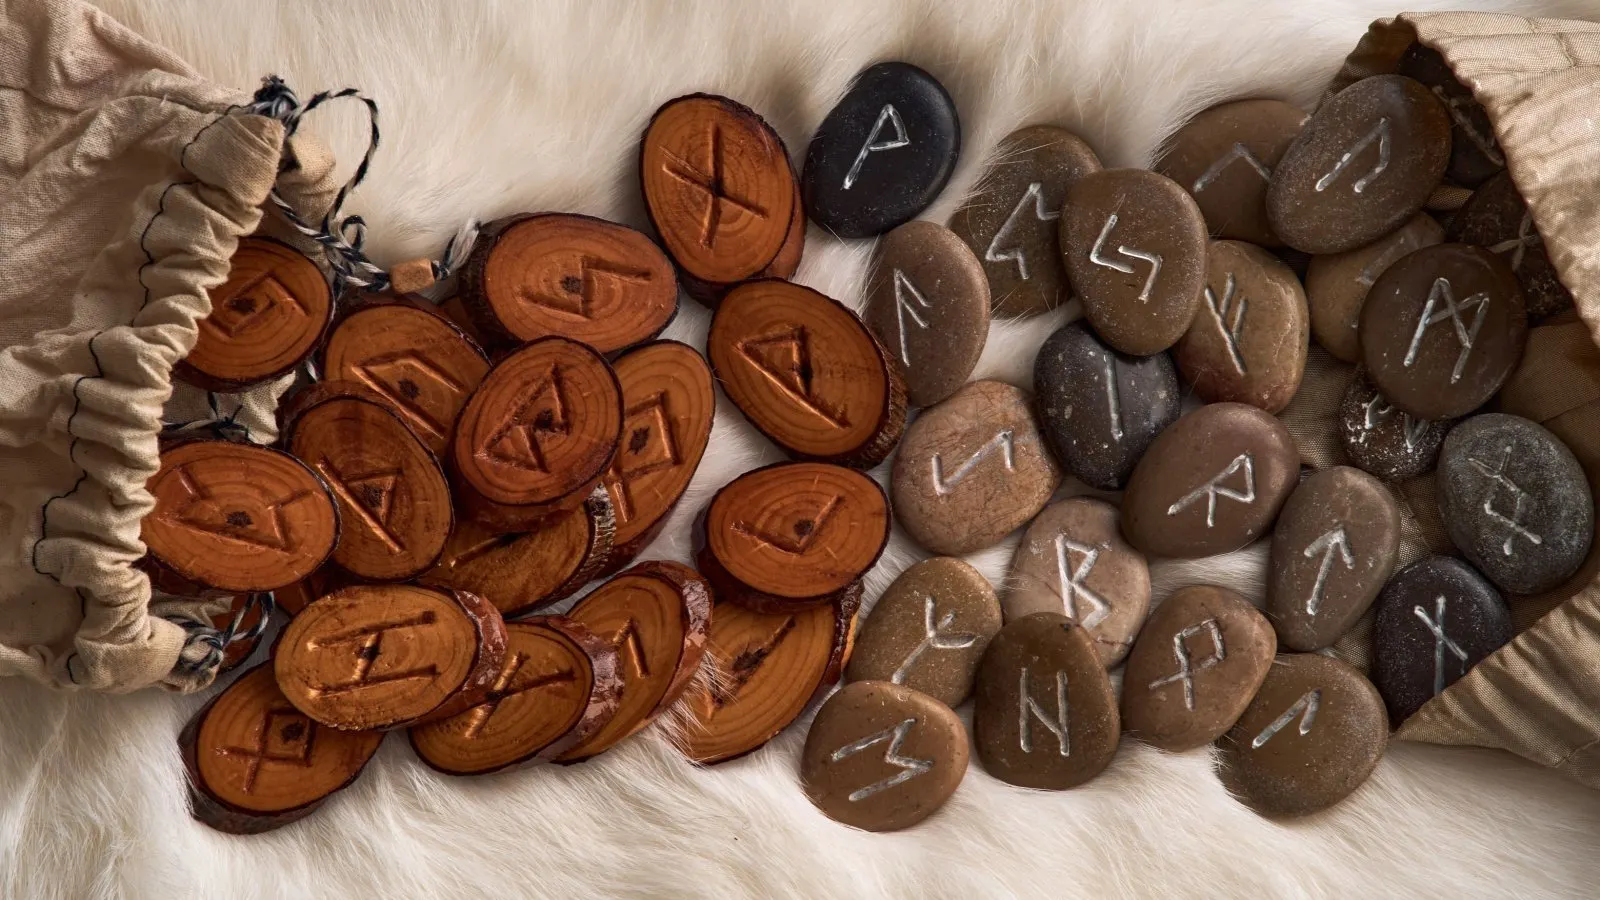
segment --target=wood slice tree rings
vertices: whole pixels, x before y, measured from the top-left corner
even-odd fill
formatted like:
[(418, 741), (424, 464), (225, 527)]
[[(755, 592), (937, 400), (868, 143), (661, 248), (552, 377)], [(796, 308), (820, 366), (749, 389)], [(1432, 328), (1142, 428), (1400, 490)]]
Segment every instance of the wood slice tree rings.
[(406, 303), (387, 303), (360, 308), (342, 317), (331, 332), (323, 354), (323, 377), (329, 381), (345, 380), (360, 383), (380, 398), (382, 403), (400, 416), (430, 451), (442, 458), (460, 411), (489, 370), (489, 362), (473, 340), (440, 315)]
[(710, 287), (734, 283), (762, 274), (784, 250), (793, 227), (799, 192), (784, 146), (777, 134), (753, 111), (727, 98), (697, 93), (672, 100), (657, 110), (643, 137), (640, 154), (641, 183), (648, 215), (671, 257), (687, 276)]
[(838, 302), (804, 286), (774, 279), (741, 284), (730, 292), (718, 308), (707, 341), (709, 360), (726, 393), (752, 424), (794, 458), (820, 460), (866, 469), (886, 459), (903, 433), (906, 419), (906, 387), (899, 367), (860, 318)]
[(691, 347), (674, 341), (658, 341), (625, 353), (614, 363), (626, 408), (618, 456), (602, 480), (615, 508), (617, 528), (612, 566), (623, 566), (653, 540), (693, 478), (706, 448), (714, 418), (716, 402), (711, 373), (703, 357)]
[(285, 375), (313, 353), (331, 322), (334, 308), (331, 289), (320, 268), (309, 258), (285, 244), (267, 238), (245, 238), (232, 257), (227, 281), (210, 291), (211, 313), (198, 323), (198, 339), (187, 357), (175, 369), (175, 375), (206, 390), (235, 390)]
[(710, 586), (696, 571), (675, 562), (653, 561), (637, 565), (596, 589), (575, 606), (568, 615), (607, 641), (616, 654), (623, 686), (619, 709), (606, 726), (562, 755), (558, 761), (571, 762), (593, 757), (647, 726), (681, 697), (700, 667), (707, 643), (712, 601)]
[(555, 512), (576, 507), (589, 495), (616, 456), (623, 416), (620, 384), (610, 365), (590, 347), (559, 337), (548, 337), (530, 343), (496, 365), (469, 400), (460, 417), (451, 447), (450, 462), (459, 501), (469, 516), (506, 531), (526, 530)]
[(191, 581), (230, 592), (269, 591), (299, 581), (318, 568), (330, 555), (339, 537), (339, 519), (333, 498), (322, 481), (305, 464), (286, 453), (259, 446), (221, 441), (191, 441), (167, 449), (161, 456), (160, 467), (147, 486), (156, 503), (142, 523), (141, 538), (154, 560)]
[(214, 829), (235, 834), (262, 833), (297, 820), (314, 811), (326, 798), (353, 782), (379, 747), (383, 734), (376, 732), (342, 732), (319, 725), (294, 708), (278, 688), (271, 665), (263, 664), (243, 674), (191, 718), (179, 736), (179, 746), (188, 774), (193, 817)]
[(886, 495), (876, 481), (858, 471), (820, 463), (786, 463), (755, 470), (735, 479), (715, 495), (702, 516), (703, 539), (697, 557), (700, 569), (711, 581), (719, 597), (767, 613), (793, 612), (838, 601), (878, 561), (890, 534), (890, 514)]
[(678, 286), (671, 262), (647, 236), (626, 226), (582, 215), (549, 213), (513, 216), (484, 226), (462, 273), (462, 301), (481, 333), (495, 345), (514, 345), (552, 335), (582, 341), (605, 355), (653, 338), (667, 325), (677, 310)]
[(444, 773), (462, 775), (485, 774), (523, 763), (553, 759), (598, 732), (617, 711), (622, 689), (614, 648), (583, 625), (563, 617), (551, 616), (508, 625), (508, 651), (489, 692), (480, 703), (451, 718), (411, 729), (410, 740), (415, 753), (429, 766)]
[(505, 625), (493, 606), (466, 591), (449, 593), (411, 585), (367, 585), (344, 588), (313, 602), (287, 624), (273, 653), (277, 683), (293, 705), (320, 723), (347, 730), (386, 730), (456, 713), (477, 702), (489, 689), (506, 653)]
[[(755, 277), (762, 278), (788, 279), (796, 273), (803, 256), (806, 234), (806, 213), (802, 202), (799, 182), (796, 178), (796, 195), (788, 235), (783, 246), (772, 262)], [(686, 293), (706, 307), (715, 309), (729, 290), (736, 285), (711, 283), (697, 279), (685, 272), (681, 272), (680, 281)]]

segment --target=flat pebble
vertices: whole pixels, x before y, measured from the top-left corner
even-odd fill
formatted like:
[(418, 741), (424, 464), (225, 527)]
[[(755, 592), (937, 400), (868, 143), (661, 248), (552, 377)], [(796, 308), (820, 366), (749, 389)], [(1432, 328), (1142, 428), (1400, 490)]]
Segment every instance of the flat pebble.
[(970, 694), (978, 664), (990, 640), (1001, 627), (1001, 608), (993, 587), (983, 575), (961, 559), (938, 557), (921, 562), (905, 570), (879, 598), (862, 626), (845, 674), (850, 681), (888, 681), (918, 690), (951, 707), (961, 704)]
[(1304, 289), (1292, 270), (1275, 256), (1258, 247), (1238, 241), (1212, 241), (1208, 251), (1208, 271), (1200, 310), (1172, 353), (1179, 370), (1200, 398), (1208, 402), (1241, 402), (1274, 413), (1281, 411), (1293, 399), (1304, 374), (1309, 346), (1309, 316)]
[(1169, 140), (1169, 148), (1153, 168), (1182, 185), (1195, 198), (1213, 235), (1273, 247), (1281, 245), (1266, 216), (1266, 192), (1272, 172), (1307, 120), (1306, 112), (1291, 104), (1271, 99), (1247, 99), (1214, 106), (1193, 117)]
[(1455, 420), (1424, 420), (1398, 410), (1380, 394), (1363, 372), (1357, 371), (1339, 407), (1338, 429), (1342, 447), (1349, 461), (1359, 468), (1385, 481), (1399, 482), (1434, 470), (1445, 436)]
[(1570, 292), (1561, 282), (1542, 237), (1509, 172), (1504, 172), (1491, 178), (1478, 188), (1451, 220), (1449, 239), (1486, 248), (1502, 257), (1515, 274), (1522, 289), (1529, 319), (1535, 323), (1571, 309), (1574, 301)]
[(1471, 89), (1458, 80), (1441, 53), (1418, 42), (1411, 45), (1398, 62), (1396, 74), (1411, 78), (1424, 86), (1442, 102), (1451, 120), (1451, 153), (1446, 175), (1452, 183), (1473, 188), (1505, 168), (1505, 159), (1485, 109), (1474, 99)]
[(1358, 363), (1361, 358), (1359, 335), (1360, 314), (1372, 285), (1395, 262), (1418, 249), (1440, 243), (1444, 237), (1444, 229), (1429, 215), (1419, 213), (1399, 229), (1370, 244), (1346, 252), (1312, 257), (1304, 278), (1313, 339), (1335, 357), (1345, 362)]

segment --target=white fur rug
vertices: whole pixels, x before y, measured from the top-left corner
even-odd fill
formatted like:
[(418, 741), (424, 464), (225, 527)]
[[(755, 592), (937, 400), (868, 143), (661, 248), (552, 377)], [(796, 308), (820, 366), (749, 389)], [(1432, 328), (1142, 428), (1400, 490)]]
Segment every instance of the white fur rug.
[[(809, 805), (795, 782), (802, 732), (795, 727), (759, 754), (709, 771), (688, 767), (649, 734), (590, 764), (463, 780), (432, 775), (393, 737), (359, 782), (309, 820), (262, 837), (221, 836), (189, 820), (174, 735), (201, 698), (67, 696), (13, 681), (0, 685), (0, 897), (221, 897), (930, 896), (1592, 896), (1600, 879), (1600, 796), (1501, 753), (1396, 745), (1368, 785), (1336, 810), (1291, 825), (1262, 821), (1225, 795), (1204, 751), (1169, 756), (1127, 740), (1111, 770), (1090, 785), (1067, 793), (1033, 793), (994, 782), (976, 764), (948, 807), (921, 826), (895, 835), (868, 835), (831, 823)], [(937, 73), (958, 101), (965, 131), (963, 160), (947, 193), (926, 215), (943, 222), (978, 174), (984, 155), (1009, 129), (1034, 120), (1073, 127), (1112, 165), (1140, 165), (1184, 117), (1219, 99), (1270, 93), (1308, 104), (1371, 19), (1398, 11), (1397, 0), (948, 0), (561, 0), (392, 4), (254, 0), (102, 0), (112, 13), (222, 82), (249, 89), (266, 72), (281, 73), (304, 96), (326, 87), (360, 86), (383, 103), (384, 146), (355, 205), (371, 225), (370, 249), (381, 263), (436, 252), (464, 219), (541, 209), (581, 211), (641, 224), (634, 165), (636, 137), (659, 102), (693, 89), (723, 92), (760, 110), (800, 155), (813, 128), (854, 73), (875, 60), (904, 58)], [(685, 558), (691, 513), (735, 473), (776, 456), (725, 403), (707, 458), (669, 533), (650, 554)], [(870, 245), (841, 245), (813, 228), (799, 280), (854, 303)], [(1035, 346), (1063, 320), (1060, 315), (995, 328), (979, 374), (1027, 383)], [(1261, 553), (1162, 569), (1157, 596), (1182, 583), (1215, 579), (1259, 596)], [(353, 161), (360, 124), (353, 111), (318, 113), (311, 124)], [(1600, 16), (1594, 0), (1516, 3), (1515, 11)], [(874, 577), (872, 596), (915, 556), (899, 536)], [(699, 341), (709, 316), (689, 302), (668, 334)], [(974, 559), (994, 579), (1004, 574), (1009, 545)], [(1512, 8), (1486, 0), (1431, 0), (1410, 6)]]

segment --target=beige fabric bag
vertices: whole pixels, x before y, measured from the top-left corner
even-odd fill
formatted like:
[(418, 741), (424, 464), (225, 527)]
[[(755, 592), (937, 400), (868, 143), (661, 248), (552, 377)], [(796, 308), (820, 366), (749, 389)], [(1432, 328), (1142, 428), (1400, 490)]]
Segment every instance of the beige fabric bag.
[[(253, 98), (207, 83), (186, 64), (76, 0), (0, 0), (0, 272), (0, 477), (0, 676), (20, 674), (56, 685), (125, 692), (158, 682), (187, 691), (208, 684), (215, 671), (193, 664), (205, 650), (186, 629), (164, 617), (209, 610), (153, 599), (149, 580), (133, 567), (143, 552), (139, 521), (153, 504), (144, 484), (157, 468), (157, 436), (164, 423), (206, 416), (207, 394), (171, 384), (171, 370), (196, 341), (196, 321), (209, 313), (208, 288), (223, 281), (238, 240), (259, 228), (270, 189), (306, 216), (319, 215), (332, 199), (331, 158), (313, 143), (296, 136), (286, 144), (284, 124), (248, 108)], [(258, 440), (269, 439), (279, 385), (221, 399)]]

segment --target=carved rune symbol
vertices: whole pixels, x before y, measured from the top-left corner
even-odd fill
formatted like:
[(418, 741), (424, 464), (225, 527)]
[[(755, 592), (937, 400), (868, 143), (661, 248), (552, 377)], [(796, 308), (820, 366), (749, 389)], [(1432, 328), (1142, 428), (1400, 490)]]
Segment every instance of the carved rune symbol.
[(1515, 272), (1520, 271), (1528, 250), (1543, 245), (1542, 237), (1534, 226), (1531, 211), (1526, 211), (1519, 224), (1517, 237), (1500, 242), (1489, 248), (1491, 252), (1498, 254), (1511, 252), (1510, 267)]
[(836, 428), (849, 428), (851, 424), (843, 412), (833, 408), (816, 395), (809, 330), (802, 326), (793, 326), (765, 336), (748, 338), (735, 344), (738, 352), (780, 391), (796, 403)]
[(1431, 619), (1422, 605), (1415, 605), (1412, 610), (1432, 635), (1435, 641), (1434, 656), (1434, 676), (1433, 693), (1436, 695), (1443, 691), (1446, 681), (1444, 671), (1445, 655), (1446, 651), (1457, 658), (1464, 670), (1468, 662), (1468, 654), (1446, 634), (1443, 626), (1447, 605), (1447, 599), (1441, 595), (1436, 598), (1434, 615)]
[[(911, 142), (900, 114), (892, 104), (884, 104), (870, 133), (855, 159), (843, 182), (843, 189), (847, 191), (851, 189), (859, 176), (862, 167), (870, 153), (895, 149), (909, 146)], [(894, 125), (895, 137), (879, 142), (878, 137), (886, 123)]]
[(925, 637), (910, 653), (891, 676), (891, 683), (904, 684), (918, 660), (928, 649), (941, 650), (964, 649), (973, 646), (979, 635), (963, 632), (946, 632), (956, 616), (956, 612), (952, 610), (936, 620), (936, 600), (932, 595), (925, 596)]
[(276, 309), (288, 309), (308, 318), (313, 314), (304, 301), (293, 294), (269, 271), (262, 271), (241, 285), (232, 293), (215, 301), (211, 313), (201, 321), (201, 326), (208, 327), (226, 338), (235, 338), (256, 326)]
[[(1073, 540), (1064, 534), (1058, 534), (1054, 541), (1057, 564), (1059, 592), (1064, 604), (1064, 614), (1087, 629), (1093, 629), (1111, 613), (1111, 603), (1087, 585), (1086, 580), (1092, 572), (1102, 548), (1084, 544)], [(1090, 608), (1086, 615), (1079, 616), (1078, 598), (1087, 602)], [(1074, 568), (1071, 556), (1074, 552), (1079, 554), (1081, 566)]]
[(1248, 306), (1248, 298), (1241, 296), (1237, 293), (1237, 278), (1231, 270), (1226, 276), (1223, 297), (1219, 300), (1209, 284), (1204, 287), (1204, 298), (1209, 309), (1218, 326), (1232, 361), (1240, 375), (1247, 374), (1247, 367), (1241, 351), (1240, 342)]
[(901, 358), (904, 365), (911, 366), (907, 338), (907, 316), (921, 329), (927, 329), (928, 323), (917, 310), (918, 305), (924, 310), (931, 309), (931, 305), (900, 269), (896, 268), (892, 272), (896, 309), (898, 338)]
[[(1182, 630), (1173, 637), (1174, 655), (1178, 665), (1176, 673), (1152, 681), (1148, 689), (1153, 690), (1174, 682), (1182, 682), (1186, 709), (1195, 711), (1195, 676), (1221, 663), (1227, 657), (1220, 625), (1215, 618), (1210, 618)], [(1202, 659), (1196, 664), (1192, 659), (1186, 642), (1188, 638), (1198, 635), (1203, 632), (1208, 633), (1212, 644), (1212, 654)]]
[(1329, 188), (1350, 165), (1354, 158), (1376, 141), (1378, 145), (1378, 159), (1373, 169), (1354, 182), (1352, 187), (1353, 193), (1360, 194), (1388, 169), (1391, 159), (1392, 131), (1389, 118), (1385, 116), (1379, 119), (1375, 126), (1343, 155), (1332, 169), (1315, 183), (1314, 190), (1319, 193)]
[[(1207, 500), (1207, 527), (1214, 527), (1219, 496), (1248, 504), (1253, 503), (1256, 498), (1256, 489), (1252, 453), (1246, 452), (1238, 455), (1218, 475), (1172, 504), (1167, 511), (1167, 516), (1174, 516), (1204, 496)], [(1242, 469), (1244, 478), (1244, 489), (1238, 490), (1222, 486), (1224, 481)]]
[(474, 739), (480, 736), (490, 720), (505, 701), (513, 697), (557, 684), (573, 683), (576, 677), (573, 670), (564, 668), (551, 673), (531, 677), (512, 687), (513, 682), (529, 659), (523, 652), (513, 652), (505, 661), (483, 703), (472, 709), (463, 736), (468, 739)]
[(770, 213), (762, 207), (731, 192), (726, 185), (725, 177), (721, 127), (716, 124), (712, 124), (707, 147), (708, 171), (663, 148), (663, 154), (669, 159), (662, 169), (667, 175), (696, 190), (705, 194), (707, 204), (703, 219), (701, 242), (705, 248), (712, 248), (723, 223), (724, 204), (759, 219), (767, 219)]
[(351, 372), (358, 380), (386, 398), (413, 423), (435, 438), (446, 438), (449, 429), (418, 400), (424, 393), (420, 383), (430, 383), (453, 400), (466, 394), (466, 387), (419, 351), (408, 349), (374, 356), (352, 366)]
[(1108, 352), (1103, 356), (1104, 374), (1109, 411), (1110, 432), (1113, 440), (1120, 442), (1124, 436), (1124, 432), (1120, 408), (1120, 393), (1116, 378), (1116, 358)]
[(439, 668), (434, 664), (403, 670), (372, 674), (373, 668), (382, 655), (383, 638), (391, 631), (430, 626), (436, 623), (436, 614), (431, 611), (424, 611), (412, 617), (391, 622), (382, 622), (353, 628), (324, 637), (314, 637), (307, 642), (306, 649), (314, 651), (344, 645), (351, 646), (354, 665), (350, 678), (340, 683), (311, 686), (311, 693), (315, 696), (345, 694), (369, 687), (403, 681), (437, 677)]
[(838, 748), (828, 758), (831, 763), (836, 763), (879, 744), (889, 742), (883, 757), (884, 763), (899, 770), (894, 775), (856, 790), (847, 796), (850, 802), (857, 802), (906, 782), (927, 772), (934, 766), (934, 760), (924, 760), (902, 755), (900, 751), (911, 730), (917, 723), (917, 718), (907, 718), (899, 723)]
[(1009, 473), (1015, 472), (1015, 451), (1013, 430), (1007, 429), (999, 432), (966, 460), (947, 479), (944, 473), (942, 455), (938, 453), (933, 454), (931, 461), (932, 482), (936, 495), (942, 497), (949, 494), (987, 457), (997, 450), (1002, 451), (1005, 471)]
[[(1423, 339), (1429, 327), (1450, 319), (1461, 350), (1449, 380), (1452, 385), (1459, 381), (1488, 311), (1490, 296), (1486, 291), (1471, 295), (1459, 304), (1455, 300), (1451, 284), (1446, 277), (1437, 277), (1433, 284), (1402, 365), (1409, 368), (1415, 363)], [(1470, 326), (1462, 319), (1463, 312), (1476, 309), (1476, 313)], [(1434, 312), (1442, 300), (1444, 307), (1442, 311)]]
[(393, 506), (396, 490), (401, 483), (402, 471), (398, 469), (388, 469), (351, 477), (339, 471), (327, 457), (323, 456), (314, 465), (342, 504), (343, 509), (353, 514), (367, 527), (369, 531), (394, 552), (404, 552), (404, 544), (388, 525)]
[(600, 278), (625, 282), (648, 283), (652, 274), (647, 270), (629, 267), (589, 254), (582, 254), (578, 257), (576, 274), (568, 274), (560, 280), (560, 293), (551, 294), (534, 285), (521, 285), (516, 293), (521, 300), (578, 318), (592, 319), (591, 307)]
[(264, 550), (292, 553), (299, 549), (298, 542), (289, 532), (284, 515), (284, 509), (295, 503), (313, 496), (312, 491), (303, 491), (254, 509), (227, 508), (193, 478), (187, 465), (173, 470), (172, 474), (188, 496), (188, 501), (168, 516), (172, 521), (199, 532)]
[[(1515, 541), (1519, 536), (1535, 546), (1542, 545), (1542, 537), (1522, 524), (1521, 519), (1530, 494), (1505, 475), (1512, 453), (1512, 447), (1507, 444), (1497, 465), (1493, 468), (1476, 458), (1468, 457), (1468, 463), (1489, 481), (1483, 499), (1482, 510), (1491, 519), (1504, 525), (1509, 530), (1502, 548), (1504, 556), (1511, 557), (1515, 552)], [(1513, 505), (1509, 515), (1496, 508), (1495, 499), (1502, 490), (1511, 496)]]
[(766, 640), (744, 646), (728, 661), (722, 679), (714, 678), (707, 695), (710, 700), (703, 717), (708, 718), (716, 711), (735, 701), (748, 683), (793, 630), (797, 623), (796, 617), (790, 614)]
[(606, 478), (618, 521), (625, 523), (633, 518), (635, 511), (632, 493), (634, 480), (681, 465), (682, 457), (673, 429), (665, 391), (661, 391), (627, 409), (622, 432), (622, 446)]
[(650, 672), (637, 620), (630, 616), (610, 639), (610, 644), (619, 657), (625, 655), (632, 658), (635, 677), (649, 678)]
[(498, 463), (522, 470), (541, 472), (549, 472), (539, 435), (552, 434), (565, 435), (571, 433), (560, 366), (553, 364), (548, 372), (511, 411), (502, 423), (486, 440), (477, 454)]
[[(1396, 412), (1396, 408), (1386, 402), (1381, 395), (1374, 395), (1365, 405), (1364, 430), (1357, 441), (1364, 444), (1370, 431)], [(1402, 413), (1402, 424), (1404, 444), (1407, 452), (1414, 452), (1429, 427), (1429, 421), (1416, 419), (1409, 414)]]
[(1315, 689), (1304, 694), (1282, 714), (1262, 730), (1251, 742), (1251, 750), (1257, 750), (1271, 740), (1297, 716), (1302, 716), (1298, 729), (1299, 735), (1303, 737), (1309, 734), (1313, 727), (1316, 716), (1320, 706), (1321, 690)]
[(811, 545), (843, 503), (842, 495), (834, 495), (824, 502), (816, 514), (809, 518), (802, 518), (775, 529), (764, 523), (735, 522), (731, 528), (734, 532), (771, 547), (783, 553), (796, 556), (806, 553)]
[(441, 561), (440, 565), (451, 571), (457, 570), (483, 557), (496, 550), (514, 543), (524, 535), (521, 534), (498, 534), (485, 537)]
[(1335, 551), (1347, 570), (1354, 568), (1355, 560), (1349, 545), (1347, 532), (1342, 524), (1336, 524), (1335, 528), (1323, 534), (1305, 548), (1302, 555), (1306, 558), (1322, 557), (1314, 584), (1305, 606), (1306, 613), (1313, 616), (1317, 613), (1324, 595), (1335, 558)]
[(1054, 719), (1050, 717), (1029, 692), (1028, 670), (1025, 666), (1020, 669), (1019, 682), (1019, 746), (1023, 753), (1033, 753), (1033, 744), (1030, 718), (1036, 718), (1054, 736), (1058, 745), (1058, 754), (1063, 757), (1070, 756), (1070, 736), (1068, 728), (1068, 700), (1067, 696), (1068, 678), (1065, 670), (1059, 670), (1055, 673), (1056, 699)]
[(994, 235), (984, 254), (984, 261), (991, 263), (1002, 263), (1008, 261), (1015, 261), (1021, 280), (1026, 281), (1030, 278), (1025, 247), (1015, 237), (1023, 211), (1032, 202), (1034, 219), (1040, 222), (1054, 221), (1060, 217), (1060, 211), (1046, 211), (1041, 182), (1034, 182), (1029, 185), (1004, 222)]
[(243, 793), (252, 795), (262, 768), (269, 763), (279, 764), (301, 768), (310, 768), (312, 764), (314, 742), (317, 726), (306, 716), (287, 704), (276, 704), (264, 712), (252, 747), (222, 747), (218, 752), (224, 756), (244, 758), (245, 762), (245, 773), (241, 788)]
[(1229, 151), (1220, 157), (1193, 183), (1192, 193), (1201, 193), (1208, 187), (1228, 168), (1236, 161), (1243, 161), (1249, 164), (1250, 168), (1259, 175), (1263, 182), (1271, 182), (1272, 170), (1267, 166), (1248, 148), (1242, 143), (1235, 143)]
[[(1119, 221), (1117, 214), (1110, 214), (1089, 255), (1090, 262), (1126, 274), (1131, 274), (1135, 271), (1132, 264), (1105, 256), (1102, 252), (1107, 240)], [(1121, 256), (1144, 262), (1150, 266), (1150, 270), (1138, 298), (1142, 302), (1148, 302), (1162, 267), (1162, 256), (1125, 245), (1119, 245), (1116, 249)]]

